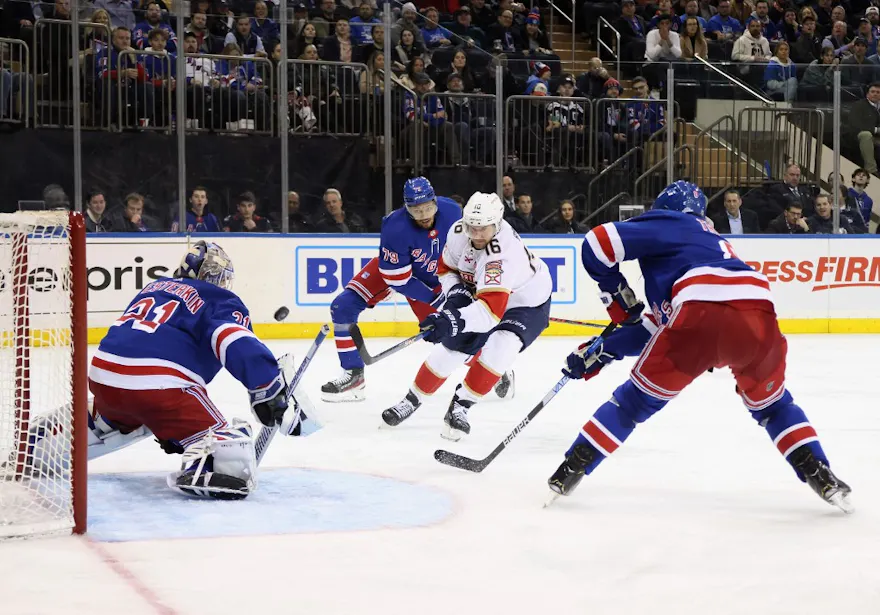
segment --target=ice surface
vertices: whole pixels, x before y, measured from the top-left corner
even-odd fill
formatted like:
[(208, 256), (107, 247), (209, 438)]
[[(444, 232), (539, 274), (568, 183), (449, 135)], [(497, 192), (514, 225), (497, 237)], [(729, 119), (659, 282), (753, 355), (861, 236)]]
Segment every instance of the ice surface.
[[(368, 401), (357, 404), (325, 404), (319, 401), (319, 386), (338, 372), (332, 342), (322, 348), (304, 381), (327, 427), (306, 439), (275, 438), (264, 462), (264, 482), (265, 492), (239, 503), (181, 501), (154, 486), (180, 462), (148, 440), (91, 464), (94, 532), (90, 540), (76, 538), (0, 543), (0, 611), (3, 615), (154, 614), (476, 615), (545, 614), (875, 615), (880, 612), (880, 425), (874, 377), (880, 339), (869, 336), (790, 336), (788, 386), (817, 429), (836, 472), (853, 487), (854, 515), (846, 516), (825, 503), (800, 482), (738, 400), (728, 370), (705, 375), (662, 412), (640, 427), (622, 448), (570, 496), (543, 510), (547, 480), (581, 425), (627, 375), (628, 364), (615, 365), (590, 382), (571, 382), (483, 474), (471, 474), (435, 463), (432, 452), (439, 447), (483, 458), (555, 383), (562, 358), (577, 342), (571, 338), (542, 338), (518, 360), (517, 398), (509, 402), (483, 402), (471, 412), (472, 436), (455, 445), (439, 438), (440, 425), (454, 385), (450, 383), (399, 428), (379, 430), (381, 410), (400, 400), (428, 347), (420, 343), (367, 370)], [(223, 374), (208, 389), (226, 416), (249, 416), (246, 391)], [(377, 511), (419, 527), (379, 529)], [(301, 355), (310, 342), (271, 343), (277, 354), (291, 350)], [(368, 339), (371, 350), (385, 348), (393, 340)], [(190, 536), (226, 536), (221, 538), (175, 538), (190, 523)], [(111, 506), (118, 489), (133, 501)], [(279, 522), (275, 534), (266, 534), (264, 519)], [(253, 532), (240, 531), (253, 518)]]

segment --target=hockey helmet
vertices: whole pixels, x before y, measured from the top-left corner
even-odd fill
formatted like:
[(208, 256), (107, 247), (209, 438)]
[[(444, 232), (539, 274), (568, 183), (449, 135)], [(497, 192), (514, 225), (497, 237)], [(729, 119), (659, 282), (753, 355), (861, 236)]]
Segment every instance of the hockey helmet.
[(408, 213), (414, 220), (419, 221), (431, 219), (437, 212), (436, 196), (430, 181), (426, 178), (420, 176), (406, 181), (403, 191), (404, 201)]
[(701, 218), (705, 217), (707, 205), (707, 200), (703, 192), (696, 184), (682, 180), (678, 180), (665, 188), (658, 196), (651, 209), (676, 211), (693, 214)]
[(210, 283), (230, 291), (234, 278), (234, 269), (230, 258), (219, 244), (210, 241), (200, 240), (192, 244), (182, 259), (179, 268), (175, 273), (175, 277), (197, 279)]
[(462, 218), (466, 234), (472, 239), (487, 239), (484, 235), (474, 229), (495, 226), (489, 239), (500, 231), (500, 224), (504, 215), (504, 205), (496, 193), (475, 192), (470, 198), (463, 209)]

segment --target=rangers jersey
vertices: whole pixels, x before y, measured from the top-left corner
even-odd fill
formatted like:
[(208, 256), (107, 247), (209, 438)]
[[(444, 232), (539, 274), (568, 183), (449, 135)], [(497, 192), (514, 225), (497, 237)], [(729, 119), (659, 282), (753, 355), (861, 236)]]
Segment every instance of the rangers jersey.
[(256, 390), (272, 382), (279, 372), (276, 359), (265, 345), (253, 334), (248, 310), (234, 293), (201, 280), (160, 278), (146, 286), (133, 300), (123, 314), (109, 329), (93, 358), (89, 374), (90, 380), (112, 387), (129, 390), (150, 390), (206, 386), (223, 366), (249, 390)]
[(483, 250), (477, 250), (465, 233), (463, 223), (456, 224), (450, 229), (439, 268), (439, 277), (445, 293), (457, 284), (464, 283), (476, 298), (476, 302), (460, 310), (465, 322), (465, 332), (483, 332), (491, 330), (500, 321), (506, 310), (521, 307), (538, 307), (547, 302), (552, 292), (552, 280), (545, 264), (528, 250), (519, 235), (506, 221), (502, 220), (497, 234)]
[(772, 302), (768, 279), (737, 257), (730, 243), (722, 237), (704, 220), (689, 214), (674, 211), (658, 210), (648, 212), (624, 222), (607, 223), (594, 228), (587, 234), (582, 247), (582, 261), (587, 271), (604, 292), (614, 293), (625, 280), (619, 270), (619, 263), (628, 260), (638, 260), (645, 282), (645, 293), (651, 309), (658, 323), (665, 323), (677, 306), (688, 301), (725, 302), (741, 300), (762, 300)]

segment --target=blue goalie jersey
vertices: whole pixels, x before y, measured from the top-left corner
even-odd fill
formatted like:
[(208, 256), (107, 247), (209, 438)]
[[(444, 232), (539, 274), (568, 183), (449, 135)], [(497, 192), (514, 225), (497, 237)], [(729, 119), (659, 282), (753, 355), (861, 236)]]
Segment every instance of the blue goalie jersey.
[(379, 262), (380, 274), (387, 285), (405, 296), (429, 304), (435, 297), (434, 289), (440, 285), (437, 275), (438, 262), (444, 247), (449, 230), (461, 217), (461, 209), (455, 201), (444, 197), (437, 197), (437, 210), (433, 228), (423, 229), (415, 224), (404, 207), (390, 213), (382, 221)]
[(645, 293), (651, 310), (658, 323), (665, 323), (678, 305), (687, 301), (724, 302), (746, 300), (772, 301), (768, 279), (737, 257), (730, 243), (715, 232), (706, 221), (693, 215), (674, 211), (659, 210), (647, 212), (624, 222), (607, 223), (593, 229), (587, 234), (582, 247), (582, 260), (585, 268), (603, 291), (613, 293), (624, 280), (619, 268), (620, 262), (638, 259), (645, 282)]
[(131, 390), (149, 390), (206, 386), (223, 366), (249, 390), (258, 389), (270, 383), (279, 373), (277, 362), (270, 350), (253, 334), (248, 311), (241, 300), (232, 292), (200, 280), (162, 278), (147, 285), (132, 301), (121, 317), (110, 327), (93, 358), (89, 376), (92, 381), (116, 388)]

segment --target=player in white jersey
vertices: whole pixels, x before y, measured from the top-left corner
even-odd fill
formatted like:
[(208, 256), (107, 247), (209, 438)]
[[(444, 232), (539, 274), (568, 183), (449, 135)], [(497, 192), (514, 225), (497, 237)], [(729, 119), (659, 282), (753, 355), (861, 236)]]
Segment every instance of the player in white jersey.
[(479, 351), (479, 357), (471, 363), (463, 383), (459, 384), (444, 419), (444, 437), (455, 441), (471, 431), (466, 412), (494, 387), (503, 373), (511, 367), (518, 353), (528, 347), (548, 327), (552, 280), (544, 263), (527, 249), (519, 236), (503, 218), (504, 206), (497, 195), (477, 192), (470, 198), (463, 211), (462, 220), (450, 229), (438, 268), (438, 276), (447, 298), (442, 310), (429, 316), (420, 323), (427, 341), (440, 344), (427, 359), (422, 370), (430, 376), (428, 386), (421, 388), (419, 378), (401, 402), (383, 413), (383, 418), (388, 425), (398, 425), (420, 406), (424, 397), (436, 391), (455, 369)]

